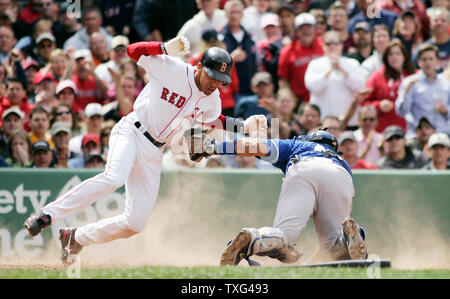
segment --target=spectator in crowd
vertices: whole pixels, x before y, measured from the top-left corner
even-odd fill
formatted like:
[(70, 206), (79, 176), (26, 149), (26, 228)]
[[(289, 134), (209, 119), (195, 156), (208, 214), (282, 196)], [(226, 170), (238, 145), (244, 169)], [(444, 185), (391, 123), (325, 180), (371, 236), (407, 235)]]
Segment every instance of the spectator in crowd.
[(21, 65), (23, 70), (24, 70), (27, 80), (26, 89), (26, 96), (29, 98), (34, 98), (35, 87), (34, 86), (33, 81), (36, 74), (39, 70), (39, 66), (37, 62), (31, 58), (27, 58), (27, 59), (21, 61)]
[(110, 59), (96, 67), (95, 70), (95, 74), (103, 81), (109, 84), (114, 83), (110, 73), (107, 69), (111, 69), (117, 73), (120, 69), (122, 62), (127, 59), (126, 48), (129, 44), (129, 39), (125, 36), (119, 36), (114, 37), (111, 41), (111, 51), (109, 55)]
[(0, 25), (10, 26), (14, 32), (14, 36), (19, 39), (30, 34), (30, 27), (27, 23), (22, 20), (18, 20), (19, 14), (19, 6), (15, 0), (4, 0), (0, 2)]
[(235, 110), (235, 117), (239, 117), (245, 119), (251, 116), (260, 114), (265, 115), (269, 123), (271, 116), (271, 111), (267, 109), (269, 106), (272, 107), (272, 103), (275, 103), (274, 89), (274, 85), (270, 74), (266, 72), (257, 72), (253, 77), (251, 83), (252, 89), (255, 94), (250, 96), (242, 97), (238, 104), (236, 105)]
[(358, 120), (359, 122), (359, 127), (354, 133), (355, 138), (358, 144), (358, 148), (357, 155), (362, 159), (370, 163), (375, 165), (381, 157), (381, 152), (380, 154), (379, 148), (383, 141), (383, 135), (375, 130), (378, 124), (378, 111), (373, 105), (367, 105), (360, 108)]
[(338, 139), (340, 135), (343, 131), (344, 130), (342, 122), (338, 117), (328, 115), (330, 116), (325, 116), (322, 120), (320, 127), (321, 128), (327, 128), (327, 131), (334, 135), (337, 139)]
[(68, 161), (68, 168), (73, 169), (77, 169), (84, 168), (87, 159), (90, 155), (97, 154), (101, 154), (101, 145), (99, 135), (92, 133), (88, 133), (83, 136), (81, 141), (81, 145), (80, 149), (82, 154), (73, 158)]
[(141, 40), (166, 41), (176, 36), (182, 26), (198, 12), (196, 0), (186, 0), (182, 1), (176, 0), (136, 0), (132, 22), (133, 27)]
[(276, 100), (278, 106), (278, 110), (280, 115), (280, 120), (288, 125), (289, 129), (286, 139), (289, 139), (299, 135), (300, 127), (298, 116), (295, 112), (295, 108), (296, 106), (297, 100), (291, 89), (287, 88), (283, 88), (278, 90)]
[[(61, 103), (68, 105), (73, 113), (76, 120), (82, 120), (83, 118), (82, 110), (77, 103), (76, 99), (77, 95), (77, 89), (75, 83), (71, 80), (67, 79), (59, 82), (55, 90), (56, 97), (56, 101), (53, 106), (56, 106)], [(74, 128), (71, 129), (74, 130)]]
[(108, 45), (105, 38), (103, 34), (99, 32), (93, 32), (89, 37), (89, 49), (91, 52), (93, 63), (94, 68), (95, 68), (101, 64), (106, 63), (110, 60), (109, 50), (108, 49)]
[(133, 105), (137, 97), (138, 82), (136, 77), (128, 75), (122, 75), (111, 70), (110, 71), (113, 78), (115, 89), (115, 101), (107, 105), (103, 106), (105, 111), (104, 116), (105, 120), (111, 119), (117, 122), (124, 116), (130, 113), (133, 109)]
[(356, 50), (352, 52), (350, 51), (346, 56), (350, 58), (356, 59), (359, 63), (363, 63), (363, 61), (367, 59), (373, 53), (371, 40), (372, 34), (372, 28), (368, 22), (363, 21), (356, 24), (354, 28), (354, 32), (352, 36), (353, 42), (355, 46)]
[(309, 102), (309, 92), (304, 82), (305, 74), (309, 63), (313, 59), (324, 55), (323, 43), (317, 40), (315, 36), (315, 28), (316, 22), (314, 16), (308, 13), (302, 13), (295, 18), (295, 24), (296, 32), (295, 41), (281, 50), (278, 69), (279, 83), (279, 88), (289, 87), (294, 93), (299, 100), (298, 104), (305, 102)]
[(393, 12), (388, 10), (380, 9), (375, 5), (376, 3), (365, 0), (356, 0), (357, 5), (360, 11), (350, 19), (347, 28), (348, 32), (352, 35), (355, 31), (355, 25), (362, 21), (368, 22), (372, 28), (376, 25), (380, 24), (384, 24), (388, 26), (391, 32), (394, 28), (394, 24), (398, 16), (397, 14)]
[(371, 163), (368, 162), (360, 158), (357, 154), (358, 144), (354, 135), (352, 131), (344, 131), (338, 139), (339, 149), (342, 153), (342, 158), (347, 162), (351, 169), (377, 169), (377, 167)]
[(0, 129), (0, 155), (4, 158), (9, 158), (9, 153), (7, 147), (8, 141), (14, 131), (19, 130), (23, 130), (23, 121), (24, 113), (17, 106), (13, 106), (5, 111), (2, 116), (2, 121)]
[(97, 0), (96, 2), (100, 9), (103, 13), (103, 25), (108, 33), (112, 35), (122, 35), (129, 36), (134, 38), (135, 33), (130, 24), (130, 20), (132, 20), (135, 3), (135, 1), (133, 0), (109, 1), (107, 0)]
[(426, 10), (426, 6), (422, 1), (418, 0), (382, 0), (380, 5), (381, 9), (391, 11), (395, 13), (400, 16), (406, 12), (409, 12), (416, 16), (420, 24), (420, 30), (419, 34), (421, 39), (424, 40), (428, 39), (430, 35), (430, 21), (427, 15)]
[[(81, 126), (79, 125), (77, 120), (73, 112), (72, 107), (68, 104), (63, 102), (59, 102), (53, 106), (51, 113), (51, 124), (55, 123), (56, 122), (64, 122), (68, 124), (71, 130), (71, 137), (74, 137), (82, 134), (81, 130)], [(68, 92), (71, 90), (66, 90), (61, 93), (61, 97), (63, 93)]]
[(25, 130), (29, 131), (29, 117), (30, 113), (34, 106), (28, 103), (28, 99), (26, 95), (26, 92), (23, 81), (16, 78), (8, 78), (7, 86), (7, 90), (6, 97), (3, 97), (0, 101), (0, 115), (2, 115), (5, 110), (13, 106), (18, 106), (24, 114), (23, 121), (24, 119), (24, 126)]
[(31, 167), (32, 163), (31, 156), (31, 152), (32, 144), (29, 136), (26, 131), (20, 129), (13, 132), (10, 137), (8, 142), (8, 146), (9, 156), (5, 161), (13, 167), (18, 168)]
[(105, 37), (108, 47), (111, 41), (112, 37), (102, 26), (103, 19), (102, 18), (102, 14), (99, 8), (94, 6), (92, 6), (84, 9), (82, 13), (82, 22), (83, 26), (72, 36), (64, 43), (64, 49), (66, 50), (70, 48), (77, 50), (85, 49), (89, 49), (89, 37), (92, 33), (96, 32), (100, 32)]
[(51, 140), (51, 136), (49, 131), (50, 127), (49, 113), (45, 109), (41, 107), (37, 106), (37, 107), (33, 109), (30, 113), (30, 128), (31, 130), (29, 134), (32, 144), (33, 144), (39, 141), (45, 141), (49, 143), (50, 147), (53, 147), (53, 143)]
[[(37, 40), (42, 34), (52, 34), (52, 21), (48, 19), (39, 19), (35, 24), (32, 29), (32, 33), (28, 36), (26, 36), (17, 41), (14, 48), (19, 49), (27, 56), (37, 61), (39, 58), (37, 57), (38, 53)], [(41, 62), (40, 67), (42, 67), (45, 65)]]
[(420, 26), (419, 22), (414, 14), (410, 11), (406, 11), (396, 20), (393, 32), (393, 37), (400, 39), (403, 43), (410, 57), (412, 57), (412, 55), (416, 50), (419, 45), (423, 42), (423, 40), (420, 34)]
[(279, 19), (278, 15), (271, 13), (266, 13), (261, 19), (261, 27), (263, 30), (265, 38), (259, 41), (257, 45), (260, 57), (261, 57), (261, 69), (271, 74), (275, 87), (275, 91), (279, 90), (278, 89), (277, 71), (278, 71), (279, 56), (282, 48), (283, 48), (281, 31), (279, 25)]
[[(364, 75), (358, 61), (342, 56), (343, 50), (343, 41), (341, 41), (339, 33), (334, 31), (328, 31), (324, 37), (325, 48), (325, 56), (312, 60), (308, 65), (305, 76), (305, 84), (311, 95), (310, 102), (318, 105), (323, 116), (333, 115), (338, 117), (344, 113), (350, 105), (355, 93), (364, 88)], [(348, 126), (357, 126), (357, 114), (348, 121)]]
[(310, 0), (286, 0), (293, 8), (295, 12), (296, 15), (307, 12), (308, 9), (310, 5)]
[(52, 51), (49, 59), (50, 65), (50, 71), (52, 74), (55, 80), (59, 82), (64, 76), (69, 63), (70, 58), (68, 54), (64, 51), (63, 50), (58, 48)]
[[(85, 129), (86, 133), (92, 133), (98, 136), (100, 135), (101, 127), (104, 121), (103, 114), (103, 109), (101, 104), (95, 103), (89, 103), (84, 111), (85, 117)], [(83, 135), (84, 134), (72, 137), (69, 143), (70, 150), (80, 155), (82, 154), (81, 149)]]
[(450, 141), (448, 135), (443, 133), (436, 133), (431, 135), (428, 142), (428, 146), (431, 156), (430, 163), (422, 169), (435, 170), (441, 170), (450, 169)]
[(371, 75), (366, 83), (366, 87), (370, 90), (362, 104), (365, 105), (372, 105), (376, 107), (378, 111), (378, 121), (377, 132), (383, 132), (385, 128), (391, 125), (397, 125), (406, 131), (406, 122), (404, 118), (396, 113), (395, 102), (397, 100), (399, 88), (404, 78), (414, 73), (415, 69), (409, 58), (405, 48), (399, 40), (393, 40), (388, 45), (383, 55), (383, 67)]
[(102, 156), (102, 155), (98, 153), (94, 153), (87, 156), (85, 160), (84, 168), (95, 169), (102, 169), (105, 167), (106, 163), (106, 162)]
[[(426, 1), (427, 7), (427, 15), (430, 17), (434, 12), (437, 8), (443, 8), (449, 10), (450, 10), (450, 2), (447, 0), (433, 0), (429, 1)], [(431, 6), (430, 4), (431, 1)]]
[(56, 39), (57, 48), (63, 49), (65, 42), (79, 30), (82, 28), (82, 24), (77, 21), (77, 17), (75, 13), (69, 10), (72, 6), (72, 4), (68, 2), (62, 2), (59, 7), (59, 11), (58, 18), (52, 25), (52, 31)]
[(101, 151), (102, 157), (106, 162), (109, 150), (109, 140), (111, 135), (112, 129), (116, 122), (112, 120), (106, 120), (102, 125), (100, 133)]
[[(138, 67), (137, 63), (133, 59), (126, 58), (122, 60), (119, 68), (118, 73), (123, 76), (129, 76), (134, 78), (137, 84), (136, 96), (141, 92), (145, 85), (148, 81), (148, 77), (146, 74), (142, 74), (142, 68)], [(112, 74), (117, 72), (110, 68), (108, 71), (109, 75), (111, 78), (112, 82), (109, 86), (107, 93), (107, 99), (104, 103), (104, 105), (108, 104), (112, 102), (116, 101), (116, 90), (115, 81)]]
[(96, 75), (94, 69), (91, 55), (89, 50), (76, 50), (74, 57), (75, 61), (74, 64), (75, 65), (72, 78), (76, 86), (78, 92), (76, 102), (82, 110), (85, 108), (87, 104), (92, 103), (102, 103), (105, 98), (106, 100), (106, 95), (108, 88), (104, 82)]
[(51, 131), (52, 141), (54, 145), (52, 152), (54, 167), (59, 168), (68, 168), (68, 163), (69, 159), (76, 158), (76, 153), (69, 151), (69, 141), (71, 137), (71, 130), (70, 125), (66, 122), (58, 122), (53, 123), (51, 127)]
[(428, 162), (427, 160), (420, 151), (414, 150), (406, 146), (406, 142), (402, 128), (395, 125), (393, 125), (386, 128), (383, 133), (385, 142), (384, 141), (384, 146), (386, 149), (386, 153), (377, 163), (377, 167), (381, 169), (415, 169), (424, 167)]
[(51, 72), (49, 72), (45, 71), (39, 71), (35, 76), (33, 83), (35, 87), (35, 96), (34, 100), (37, 106), (43, 107), (47, 112), (50, 112), (53, 105), (55, 101), (55, 92), (57, 84)]
[(52, 51), (56, 49), (56, 40), (52, 33), (42, 33), (37, 37), (36, 42), (36, 59), (38, 62), (40, 67), (43, 67), (47, 65), (50, 59), (50, 58)]
[(372, 41), (374, 49), (373, 54), (363, 61), (361, 65), (365, 74), (366, 79), (370, 77), (374, 72), (380, 70), (383, 65), (382, 57), (390, 41), (390, 33), (389, 29), (386, 25), (380, 24), (375, 26), (373, 30), (373, 36)]
[(10, 53), (17, 41), (14, 35), (14, 33), (10, 26), (0, 26), (0, 63), (3, 64), (7, 58), (9, 58)]
[(336, 1), (335, 4), (338, 4), (344, 7), (349, 18), (351, 18), (356, 15), (359, 14), (360, 11), (358, 6), (357, 5), (355, 0), (338, 0), (340, 1)]
[(284, 4), (279, 7), (277, 11), (279, 18), (280, 27), (282, 35), (282, 42), (283, 46), (289, 45), (294, 37), (295, 33), (295, 29), (294, 24), (296, 15), (294, 10), (292, 6), (288, 4)]
[(222, 41), (226, 46), (228, 52), (230, 52), (235, 64), (239, 80), (239, 93), (235, 97), (235, 101), (238, 102), (241, 97), (253, 94), (251, 87), (251, 79), (257, 70), (257, 56), (256, 45), (249, 33), (244, 28), (241, 23), (243, 16), (244, 7), (241, 1), (237, 0), (229, 0), (225, 5), (225, 10), (228, 22), (227, 24), (221, 32)]
[[(235, 67), (233, 67), (231, 72), (232, 82), (226, 85), (222, 85), (218, 87), (222, 104), (222, 114), (226, 116), (234, 116), (235, 100), (235, 96), (239, 91), (239, 79), (237, 71)], [(214, 29), (207, 29), (202, 32), (202, 36), (198, 46), (196, 52), (194, 52), (190, 59), (190, 65), (197, 66), (206, 50), (211, 47), (217, 47), (224, 48), (226, 47), (224, 43), (218, 40), (218, 32)]]
[(327, 21), (325, 13), (322, 9), (312, 9), (308, 12), (310, 13), (315, 17), (316, 21), (316, 25), (315, 29), (316, 35), (319, 39), (322, 39), (324, 35), (327, 31)]
[[(450, 12), (446, 9), (440, 8), (435, 9), (430, 17), (431, 29), (431, 38), (424, 43), (435, 45), (438, 49), (439, 65), (441, 69), (445, 69), (448, 66), (450, 58), (450, 35), (449, 31), (450, 23)], [(414, 60), (417, 64), (417, 56), (418, 52), (415, 52)]]
[(299, 108), (299, 121), (300, 129), (298, 133), (298, 135), (305, 135), (312, 130), (320, 126), (321, 122), (321, 113), (320, 109), (317, 105), (309, 103), (303, 103)]
[[(18, 18), (23, 21), (27, 23), (29, 25), (31, 25), (36, 21), (41, 18), (44, 9), (44, 5), (41, 0), (29, 0), (27, 5), (23, 8), (19, 14)], [(46, 5), (50, 5), (50, 1), (44, 1)]]
[(436, 74), (436, 69), (439, 63), (438, 58), (438, 50), (435, 46), (428, 44), (424, 44), (419, 48), (418, 57), (418, 62), (421, 70), (416, 74), (407, 78), (401, 86), (395, 108), (398, 114), (406, 118), (408, 123), (407, 137), (412, 137), (418, 122), (422, 117), (426, 117), (433, 125), (438, 133), (445, 133), (450, 134), (450, 119), (448, 115), (450, 108), (450, 82), (444, 78), (442, 74)]
[(31, 151), (31, 157), (32, 163), (30, 167), (33, 168), (53, 168), (54, 166), (53, 161), (53, 157), (52, 153), (51, 148), (48, 142), (47, 142), (43, 140), (36, 142), (32, 144)]
[(261, 24), (261, 20), (264, 15), (269, 12), (270, 6), (270, 1), (264, 0), (250, 0), (251, 4), (244, 9), (243, 14), (242, 25), (248, 33), (252, 36), (254, 41), (256, 44), (264, 38), (264, 33), (260, 25)]
[(226, 25), (227, 19), (223, 10), (219, 9), (219, 0), (196, 0), (198, 8), (200, 11), (189, 20), (183, 25), (178, 33), (178, 36), (185, 36), (190, 41), (191, 51), (198, 52), (198, 46), (201, 40), (202, 33), (208, 29), (213, 29), (216, 31), (220, 30)]
[(435, 129), (428, 119), (424, 117), (422, 117), (419, 121), (415, 132), (416, 132), (415, 136), (407, 139), (407, 144), (410, 148), (418, 150), (423, 152), (424, 155), (428, 158), (430, 157), (427, 145), (429, 139), (431, 135), (435, 133)]
[[(348, 15), (346, 7), (340, 2), (335, 2), (329, 9), (329, 13), (327, 22), (331, 30), (339, 32), (340, 38), (343, 42), (343, 47), (344, 45), (343, 51), (346, 56), (350, 49), (355, 47), (354, 46), (352, 35), (349, 34), (347, 30), (348, 19)], [(353, 1), (349, 3), (354, 3)]]

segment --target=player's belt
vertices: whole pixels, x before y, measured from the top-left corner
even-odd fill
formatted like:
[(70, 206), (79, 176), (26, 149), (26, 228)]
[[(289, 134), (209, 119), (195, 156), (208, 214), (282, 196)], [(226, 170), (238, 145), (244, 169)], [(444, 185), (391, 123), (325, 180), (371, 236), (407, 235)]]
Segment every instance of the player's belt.
[[(165, 145), (165, 143), (162, 143), (155, 140), (148, 132), (149, 131), (147, 131), (143, 132), (143, 134), (149, 141), (157, 147), (159, 148)], [(134, 123), (135, 127), (139, 129), (141, 127), (141, 123), (138, 121), (137, 121)]]

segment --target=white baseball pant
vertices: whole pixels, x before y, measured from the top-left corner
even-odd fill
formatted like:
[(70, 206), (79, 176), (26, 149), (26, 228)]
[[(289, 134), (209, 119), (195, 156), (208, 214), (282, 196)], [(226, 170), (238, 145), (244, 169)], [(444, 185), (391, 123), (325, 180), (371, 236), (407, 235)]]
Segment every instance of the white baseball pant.
[(295, 244), (301, 232), (306, 226), (308, 220), (312, 216), (314, 220), (316, 229), (318, 235), (320, 248), (328, 252), (334, 252), (338, 255), (342, 254), (345, 249), (340, 241), (342, 236), (342, 221), (351, 214), (352, 200), (354, 193), (354, 189), (351, 176), (343, 167), (335, 163), (331, 159), (319, 157), (308, 157), (290, 167), (283, 181), (275, 216), (274, 227), (265, 227), (258, 229), (246, 228), (252, 235), (252, 245), (249, 249), (249, 254), (263, 254), (268, 251)]
[(126, 192), (125, 208), (122, 214), (77, 228), (75, 238), (78, 243), (83, 246), (108, 242), (120, 238), (126, 238), (144, 230), (159, 191), (162, 156), (162, 149), (155, 147), (133, 124), (138, 120), (134, 111), (120, 120), (113, 128), (110, 136), (108, 157), (104, 172), (84, 181), (59, 198), (42, 208), (42, 212), (51, 216), (53, 222), (84, 208), (96, 201), (113, 192), (124, 184)]

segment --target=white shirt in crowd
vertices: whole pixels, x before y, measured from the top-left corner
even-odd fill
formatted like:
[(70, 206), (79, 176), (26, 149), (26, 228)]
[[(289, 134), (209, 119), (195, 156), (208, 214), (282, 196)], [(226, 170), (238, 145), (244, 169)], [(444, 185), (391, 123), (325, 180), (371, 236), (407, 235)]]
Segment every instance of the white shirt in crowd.
[(213, 28), (217, 31), (221, 30), (227, 23), (227, 19), (224, 11), (219, 9), (215, 9), (211, 18), (208, 18), (204, 11), (200, 11), (184, 24), (178, 33), (178, 36), (184, 35), (190, 41), (191, 49), (195, 50), (199, 43), (201, 39), (202, 31), (209, 28)]
[[(365, 78), (364, 73), (358, 61), (352, 58), (342, 57), (339, 60), (340, 67), (348, 73), (348, 77), (345, 77), (344, 73), (334, 70), (330, 74), (327, 79), (326, 74), (331, 68), (330, 58), (327, 55), (313, 60), (309, 64), (305, 76), (305, 84), (310, 92), (310, 103), (315, 104), (320, 108), (321, 114), (321, 118), (328, 116), (339, 116), (345, 113), (353, 101), (355, 93), (363, 89), (365, 85)], [(348, 124), (350, 126), (358, 126), (358, 111), (355, 111)]]

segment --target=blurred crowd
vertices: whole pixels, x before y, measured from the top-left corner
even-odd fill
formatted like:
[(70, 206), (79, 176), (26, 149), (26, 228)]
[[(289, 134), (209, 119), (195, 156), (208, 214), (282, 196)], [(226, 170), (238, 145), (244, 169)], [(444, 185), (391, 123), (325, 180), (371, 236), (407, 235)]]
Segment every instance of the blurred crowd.
[[(256, 114), (265, 114), (271, 126), (277, 125), (279, 138), (292, 138), (318, 128), (326, 128), (337, 137), (341, 154), (353, 169), (449, 169), (450, 165), (450, 23), (450, 0), (133, 0), (107, 1), (103, 0), (69, 1), (43, 0), (0, 0), (0, 167), (31, 168), (104, 168), (108, 157), (108, 141), (114, 124), (133, 110), (134, 99), (149, 81), (146, 72), (127, 56), (126, 47), (131, 43), (142, 41), (166, 41), (178, 35), (185, 35), (191, 43), (191, 53), (182, 59), (196, 66), (207, 47), (218, 46), (227, 49), (234, 59), (233, 82), (220, 88), (223, 114), (244, 119)], [(252, 157), (212, 157), (197, 164), (191, 162), (187, 156), (166, 150), (163, 160), (163, 169), (195, 168), (269, 168), (273, 166)]]

